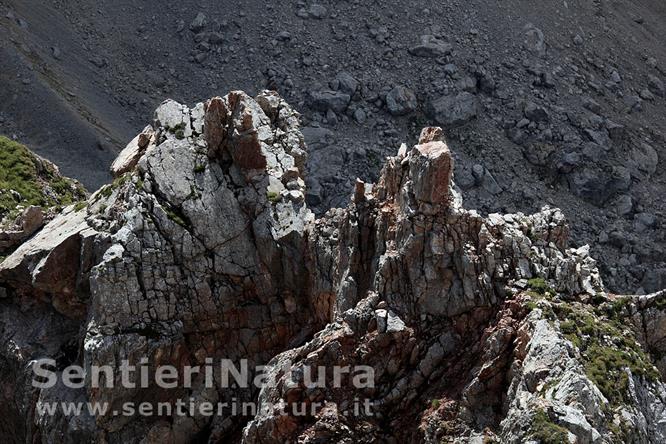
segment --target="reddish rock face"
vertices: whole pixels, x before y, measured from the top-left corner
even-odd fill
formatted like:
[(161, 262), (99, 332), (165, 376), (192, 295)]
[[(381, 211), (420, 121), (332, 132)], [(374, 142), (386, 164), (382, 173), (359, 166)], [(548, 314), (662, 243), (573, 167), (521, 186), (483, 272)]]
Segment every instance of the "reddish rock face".
[(217, 97), (209, 100), (204, 107), (205, 112), (204, 121), (204, 134), (208, 148), (209, 156), (219, 155), (223, 152), (228, 152), (236, 166), (246, 170), (262, 170), (266, 168), (266, 159), (264, 153), (263, 154), (259, 131), (268, 124), (267, 118), (257, 103), (242, 92), (234, 92), (223, 98)]
[(30, 206), (24, 210), (22, 214), (16, 219), (13, 226), (6, 230), (0, 230), (0, 254), (5, 254), (11, 251), (27, 239), (44, 225), (45, 221), (45, 216), (44, 212), (40, 207)]
[(421, 130), (419, 140), (419, 144), (424, 144), (429, 142), (440, 141), (444, 141), (444, 136), (442, 128), (438, 127), (426, 127)]
[(226, 104), (221, 97), (215, 97), (208, 100), (205, 104), (204, 131), (204, 135), (208, 149), (209, 156), (214, 157), (219, 152), (227, 134), (227, 127), (228, 109)]
[(447, 207), (450, 199), (449, 191), (453, 169), (453, 160), (450, 152), (446, 144), (441, 141), (435, 141), (417, 145), (412, 153), (417, 152), (418, 156), (412, 155), (410, 162), (411, 173), (414, 181), (414, 192), (417, 199), (421, 202), (445, 208)]
[(266, 167), (266, 160), (261, 151), (261, 146), (255, 133), (247, 133), (237, 138), (237, 142), (231, 152), (234, 162), (243, 169), (250, 170), (262, 169)]

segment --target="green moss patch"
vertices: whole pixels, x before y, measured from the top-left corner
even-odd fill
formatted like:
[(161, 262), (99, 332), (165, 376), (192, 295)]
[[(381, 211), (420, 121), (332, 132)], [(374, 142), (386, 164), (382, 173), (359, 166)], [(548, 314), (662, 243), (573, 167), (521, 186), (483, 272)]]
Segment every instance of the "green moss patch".
[(538, 410), (532, 420), (530, 438), (539, 442), (542, 444), (569, 444), (567, 429), (551, 421), (547, 413), (543, 410)]
[(267, 194), (267, 199), (271, 202), (275, 203), (279, 201), (280, 201), (281, 197), (279, 193), (272, 191), (268, 191)]
[(166, 209), (165, 207), (165, 212), (170, 220), (183, 227), (187, 228), (189, 225), (186, 220), (185, 216), (177, 210), (176, 209), (167, 207)]
[[(530, 310), (541, 308), (545, 318), (551, 321), (559, 321), (560, 331), (580, 351), (586, 374), (599, 389), (614, 407), (629, 402), (629, 377), (625, 369), (630, 369), (632, 375), (654, 381), (659, 380), (660, 376), (649, 355), (641, 347), (627, 322), (629, 298), (620, 298), (610, 301), (606, 298), (597, 297), (593, 305), (576, 302), (566, 302), (554, 297), (557, 293), (542, 279), (538, 278), (528, 281), (529, 290), (525, 293), (529, 296), (525, 306)], [(666, 296), (663, 302), (666, 306)]]
[(104, 185), (100, 190), (100, 195), (106, 198), (110, 197), (113, 192), (113, 189), (111, 185)]
[(544, 296), (554, 296), (557, 292), (549, 286), (545, 279), (541, 278), (534, 278), (528, 280), (529, 292), (533, 294)]
[(85, 189), (75, 181), (61, 176), (52, 164), (40, 159), (32, 153), (23, 145), (4, 137), (0, 136), (0, 220), (11, 221), (21, 212), (20, 207), (24, 208), (33, 205), (45, 208), (62, 207), (81, 201), (86, 197)]
[(579, 303), (573, 304), (563, 303), (553, 304), (553, 310), (559, 320), (562, 333), (580, 350), (587, 375), (601, 391), (614, 407), (629, 402), (628, 395), (629, 378), (625, 369), (629, 369), (633, 375), (654, 380), (659, 380), (659, 374), (646, 352), (642, 350), (630, 328), (625, 325), (619, 316), (608, 317), (605, 313), (619, 313), (618, 300), (598, 309)]
[(168, 127), (167, 130), (175, 135), (177, 139), (181, 140), (185, 138), (185, 133), (184, 131), (186, 127), (186, 123), (182, 122), (173, 127)]

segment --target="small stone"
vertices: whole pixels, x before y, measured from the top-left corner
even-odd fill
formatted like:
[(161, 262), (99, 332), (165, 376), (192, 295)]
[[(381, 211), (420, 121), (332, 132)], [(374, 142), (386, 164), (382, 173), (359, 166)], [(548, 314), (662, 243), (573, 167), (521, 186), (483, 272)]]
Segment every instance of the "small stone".
[(420, 38), (420, 43), (409, 49), (409, 53), (414, 56), (421, 57), (436, 58), (443, 57), (450, 54), (452, 50), (452, 45), (432, 35), (422, 35)]
[(388, 311), (385, 309), (379, 309), (375, 310), (375, 317), (377, 324), (377, 328), (378, 332), (382, 333), (386, 332), (387, 328), (387, 323)]
[(451, 75), (455, 74), (458, 70), (457, 66), (454, 64), (446, 64), (443, 69), (446, 74)]
[(596, 114), (600, 114), (602, 109), (601, 105), (597, 102), (589, 97), (585, 97), (584, 99), (583, 97), (583, 107), (587, 109)]
[(530, 124), (530, 120), (526, 118), (524, 118), (520, 120), (516, 125), (517, 128), (522, 128), (526, 127)]
[(533, 122), (547, 122), (549, 119), (549, 115), (545, 108), (536, 104), (532, 102), (526, 104), (524, 110), (524, 114), (526, 118)]
[(656, 76), (649, 73), (648, 78), (648, 87), (651, 92), (663, 98), (666, 94), (666, 90), (663, 81)]
[(95, 56), (89, 59), (89, 61), (94, 65), (99, 68), (104, 68), (107, 64), (106, 60), (98, 56)]
[(623, 80), (622, 79), (618, 71), (617, 70), (613, 70), (611, 73), (611, 81), (614, 83), (619, 83)]
[(338, 90), (344, 93), (348, 94), (353, 97), (357, 90), (360, 84), (358, 80), (353, 77), (352, 75), (347, 72), (341, 72), (336, 76), (336, 80), (338, 83)]
[(326, 17), (328, 13), (327, 8), (322, 5), (318, 4), (314, 4), (310, 6), (310, 7), (307, 11), (308, 16), (312, 18), (318, 19), (322, 19)]
[(354, 115), (354, 119), (358, 124), (362, 124), (365, 123), (366, 119), (366, 114), (364, 110), (360, 108), (359, 108), (354, 111), (353, 117)]
[(551, 73), (547, 72), (542, 72), (540, 75), (538, 82), (538, 85), (542, 86), (546, 88), (553, 88), (556, 86), (553, 77)]
[(190, 24), (189, 27), (190, 30), (195, 33), (198, 33), (204, 29), (207, 23), (207, 19), (205, 14), (203, 12), (199, 12)]
[(326, 112), (326, 119), (329, 124), (334, 126), (338, 123), (338, 119), (337, 116), (333, 110), (329, 108)]
[(462, 168), (456, 171), (455, 178), (455, 182), (461, 189), (466, 190), (470, 189), (476, 185), (476, 181), (471, 169), (467, 168)]
[(279, 41), (287, 41), (291, 39), (291, 33), (287, 31), (282, 31), (277, 34), (276, 39)]
[(485, 169), (485, 173), (482, 180), (481, 185), (484, 190), (493, 195), (500, 194), (503, 190), (489, 170)]
[(621, 142), (627, 137), (626, 128), (622, 125), (618, 124), (610, 120), (605, 120), (605, 127), (612, 141), (617, 142)]
[(656, 219), (654, 215), (650, 213), (646, 213), (644, 211), (643, 213), (639, 213), (635, 215), (634, 220), (637, 224), (643, 225), (645, 227), (650, 228), (654, 226), (656, 222)]
[(200, 64), (202, 63), (208, 58), (209, 54), (206, 52), (198, 52), (194, 57), (195, 61)]
[(473, 175), (479, 184), (482, 180), (485, 173), (485, 168), (480, 164), (474, 164), (472, 168), (472, 173)]
[(581, 162), (581, 155), (576, 152), (564, 153), (561, 158), (557, 164), (558, 171), (561, 173), (567, 174), (574, 170)]
[(639, 177), (649, 178), (656, 173), (659, 160), (659, 156), (657, 150), (652, 146), (644, 142), (643, 142), (633, 147), (629, 155), (628, 163), (633, 175)]
[(641, 111), (642, 107), (642, 100), (639, 96), (635, 95), (628, 95), (624, 97), (624, 102), (626, 106), (626, 111), (629, 113)]
[(404, 322), (392, 311), (388, 311), (387, 319), (386, 332), (389, 333), (395, 333), (403, 331), (406, 327)]
[(623, 216), (628, 214), (632, 212), (633, 206), (633, 202), (631, 196), (627, 194), (619, 196), (615, 203), (616, 211), (618, 215)]
[(641, 283), (642, 287), (648, 292), (656, 292), (662, 290), (666, 287), (666, 268), (659, 268), (655, 269), (647, 269)]
[(529, 51), (540, 57), (544, 57), (546, 53), (546, 48), (545, 37), (543, 31), (531, 24), (528, 24), (525, 28), (525, 32), (524, 47)]

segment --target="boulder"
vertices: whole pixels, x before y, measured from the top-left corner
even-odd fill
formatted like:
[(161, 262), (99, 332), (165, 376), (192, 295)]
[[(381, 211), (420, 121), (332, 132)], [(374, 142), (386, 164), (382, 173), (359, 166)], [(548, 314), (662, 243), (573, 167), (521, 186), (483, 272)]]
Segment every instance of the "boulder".
[(315, 3), (310, 6), (307, 11), (308, 16), (315, 19), (322, 19), (326, 17), (328, 13), (327, 8), (320, 4)]
[(403, 86), (397, 86), (388, 93), (386, 97), (386, 104), (390, 113), (395, 116), (400, 116), (408, 114), (414, 111), (418, 104), (417, 99), (413, 91)]
[(542, 30), (530, 23), (524, 27), (524, 37), (523, 44), (525, 48), (530, 52), (540, 57), (544, 57), (546, 53), (547, 46), (545, 40), (545, 36)]
[(361, 83), (348, 72), (340, 72), (336, 77), (339, 87), (339, 91), (352, 97), (357, 91)]
[(654, 147), (644, 142), (640, 142), (631, 149), (629, 161), (629, 167), (633, 176), (639, 179), (647, 179), (651, 177), (656, 173), (659, 162), (659, 156)]
[(574, 169), (568, 176), (569, 187), (572, 193), (599, 206), (603, 205), (606, 201), (616, 193), (628, 190), (631, 185), (631, 177), (627, 168), (615, 168), (612, 172), (608, 173), (587, 167)]
[(155, 135), (151, 126), (147, 126), (144, 130), (133, 139), (121, 152), (112, 164), (110, 169), (113, 176), (118, 177), (132, 170), (136, 165), (143, 154), (144, 154), (150, 143), (155, 143)]
[(21, 292), (36, 292), (49, 296), (56, 311), (68, 317), (79, 318), (85, 314), (85, 303), (77, 293), (81, 278), (85, 270), (81, 269), (80, 259), (82, 255), (83, 239), (93, 234), (94, 230), (90, 229), (85, 221), (85, 211), (75, 211), (73, 207), (69, 208), (49, 223), (35, 236), (20, 246), (0, 264), (0, 282), (5, 282)]
[(321, 112), (325, 112), (331, 110), (337, 113), (341, 113), (346, 110), (351, 100), (351, 96), (346, 93), (338, 91), (322, 91), (318, 92), (310, 92), (310, 105), (313, 109)]
[(466, 124), (477, 116), (479, 111), (479, 102), (475, 95), (466, 92), (462, 92), (454, 96), (444, 96), (431, 102), (428, 107), (427, 112), (430, 117), (434, 119), (437, 123), (447, 127), (453, 127)]

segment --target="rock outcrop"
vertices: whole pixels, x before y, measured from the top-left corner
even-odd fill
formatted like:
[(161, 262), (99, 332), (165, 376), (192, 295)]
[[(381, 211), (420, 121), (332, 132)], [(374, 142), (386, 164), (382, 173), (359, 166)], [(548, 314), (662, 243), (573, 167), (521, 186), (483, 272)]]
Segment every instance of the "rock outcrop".
[(31, 152), (25, 146), (0, 135), (0, 256), (4, 257), (8, 255), (58, 214), (64, 206), (85, 200), (86, 192), (77, 181), (63, 177), (55, 165)]
[[(620, 298), (606, 293), (588, 248), (568, 248), (568, 227), (560, 210), (547, 208), (534, 215), (482, 215), (463, 209), (461, 196), (453, 181), (453, 158), (439, 128), (425, 129), (418, 144), (387, 160), (377, 185), (358, 181), (351, 204), (316, 219), (305, 204), (305, 148), (297, 114), (275, 93), (263, 92), (253, 99), (240, 91), (189, 108), (169, 100), (157, 109), (154, 122), (132, 141), (114, 164), (115, 181), (92, 195), (84, 208), (70, 206), (0, 264), (2, 358), (1, 381), (18, 381), (6, 391), (0, 432), (18, 442), (182, 443), (199, 441), (260, 443), (303, 442), (546, 442), (546, 435), (568, 442), (660, 442), (666, 439), (666, 389), (657, 368), (663, 370), (665, 295)], [(277, 382), (261, 387), (206, 386), (200, 373), (189, 388), (125, 387), (118, 378), (113, 388), (91, 386), (89, 378), (76, 390), (59, 385), (46, 389), (31, 387), (33, 361), (53, 357), (60, 373), (68, 364), (117, 368), (123, 359), (150, 367), (204, 365), (211, 359), (248, 360), (251, 368), (264, 364)], [(183, 398), (194, 404), (257, 401), (260, 409), (247, 415), (172, 415), (162, 418), (112, 414), (128, 402), (176, 402)], [(307, 367), (371, 368), (372, 384), (352, 385), (353, 370), (338, 385), (327, 372), (325, 384), (313, 386), (303, 376)], [(47, 415), (39, 404), (75, 400), (104, 403), (112, 408), (103, 414)], [(276, 410), (279, 405), (316, 407), (306, 415)], [(604, 383), (603, 372), (617, 377), (621, 384)], [(372, 408), (359, 412), (357, 400), (365, 400)]]

